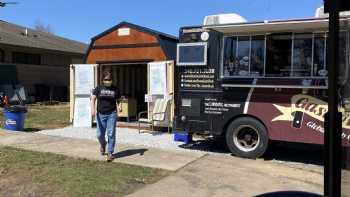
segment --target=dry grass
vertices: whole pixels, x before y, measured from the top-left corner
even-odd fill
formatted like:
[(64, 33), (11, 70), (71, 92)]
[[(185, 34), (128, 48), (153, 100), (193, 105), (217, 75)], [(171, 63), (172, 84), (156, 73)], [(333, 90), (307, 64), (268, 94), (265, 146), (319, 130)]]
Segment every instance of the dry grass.
[(124, 196), (133, 192), (147, 184), (154, 183), (170, 173), (163, 170), (149, 168), (117, 163), (110, 163), (99, 161), (93, 161), (81, 159), (77, 159), (49, 153), (42, 153), (6, 147), (0, 147), (0, 196), (75, 196), (79, 197), (92, 196)]

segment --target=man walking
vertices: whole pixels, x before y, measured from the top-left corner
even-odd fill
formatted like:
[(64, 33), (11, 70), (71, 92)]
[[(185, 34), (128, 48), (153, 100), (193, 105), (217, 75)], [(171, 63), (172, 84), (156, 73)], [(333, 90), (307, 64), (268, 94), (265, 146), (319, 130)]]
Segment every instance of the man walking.
[[(92, 92), (91, 101), (92, 117), (96, 117), (97, 127), (97, 138), (100, 144), (100, 151), (101, 155), (106, 155), (106, 144), (107, 146), (107, 161), (109, 162), (113, 161), (114, 157), (113, 153), (114, 151), (116, 140), (116, 133), (117, 111), (117, 104), (119, 113), (121, 110), (120, 106), (117, 103), (117, 101), (120, 97), (120, 93), (118, 88), (113, 85), (112, 76), (110, 72), (104, 72), (103, 77), (103, 81), (102, 85), (97, 86)], [(107, 131), (108, 142), (106, 142), (106, 138), (105, 137)], [(97, 99), (97, 109), (95, 105)]]

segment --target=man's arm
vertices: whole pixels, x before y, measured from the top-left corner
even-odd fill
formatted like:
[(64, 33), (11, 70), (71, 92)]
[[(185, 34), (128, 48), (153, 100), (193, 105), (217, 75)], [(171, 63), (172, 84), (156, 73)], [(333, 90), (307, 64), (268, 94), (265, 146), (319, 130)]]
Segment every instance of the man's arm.
[(96, 97), (97, 99), (96, 95), (91, 95), (91, 99), (90, 97), (91, 103), (90, 102), (91, 108), (91, 116), (94, 118), (96, 115)]
[(115, 91), (116, 91), (117, 108), (118, 112), (122, 112), (122, 107), (120, 102), (117, 101), (121, 98), (120, 92), (118, 88), (117, 87)]

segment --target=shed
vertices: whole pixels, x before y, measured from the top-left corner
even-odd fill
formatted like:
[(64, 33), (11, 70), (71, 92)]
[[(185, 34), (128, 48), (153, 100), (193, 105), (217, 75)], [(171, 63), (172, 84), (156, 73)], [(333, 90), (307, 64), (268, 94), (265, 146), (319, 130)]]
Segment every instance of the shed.
[(85, 58), (85, 64), (97, 64), (97, 80), (100, 84), (102, 71), (106, 69), (112, 71), (114, 84), (119, 87), (122, 96), (132, 98), (136, 100), (137, 110), (138, 112), (147, 110), (147, 103), (145, 103), (145, 96), (147, 93), (147, 71), (148, 73), (147, 64), (156, 61), (162, 61), (175, 60), (176, 52), (176, 45), (178, 41), (177, 37), (170, 35), (151, 29), (130, 23), (126, 22), (122, 22), (117, 25), (92, 38), (90, 45)]

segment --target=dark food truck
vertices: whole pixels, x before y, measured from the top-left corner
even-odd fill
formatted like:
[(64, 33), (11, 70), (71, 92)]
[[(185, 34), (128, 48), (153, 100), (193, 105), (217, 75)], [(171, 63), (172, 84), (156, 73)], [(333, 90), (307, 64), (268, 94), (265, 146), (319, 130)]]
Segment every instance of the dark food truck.
[[(215, 137), (225, 137), (227, 145), (232, 153), (240, 157), (255, 158), (261, 156), (266, 150), (270, 140), (319, 144), (323, 144), (324, 132), (324, 116), (328, 109), (327, 104), (327, 54), (326, 56), (328, 22), (328, 18), (313, 18), (309, 19), (287, 20), (206, 25), (202, 26), (184, 27), (180, 28), (180, 42), (177, 47), (176, 83), (174, 128), (177, 132), (200, 133), (209, 133)], [(349, 52), (349, 30), (350, 18), (342, 17), (341, 21), (340, 44), (340, 78), (339, 83), (343, 92), (349, 92), (350, 85)], [(340, 96), (340, 109), (343, 113), (343, 146), (350, 146), (350, 113), (345, 109), (349, 109), (350, 95)]]

